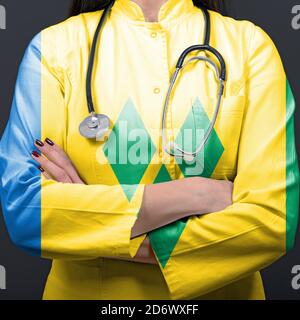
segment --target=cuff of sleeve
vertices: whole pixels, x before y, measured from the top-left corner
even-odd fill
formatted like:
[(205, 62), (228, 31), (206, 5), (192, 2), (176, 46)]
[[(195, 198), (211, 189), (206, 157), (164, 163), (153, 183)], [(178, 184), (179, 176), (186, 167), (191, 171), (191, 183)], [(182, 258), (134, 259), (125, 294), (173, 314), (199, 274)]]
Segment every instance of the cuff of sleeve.
[(142, 243), (145, 239), (147, 235), (147, 233), (140, 235), (140, 236), (130, 240), (130, 255), (133, 259), (137, 253)]
[(153, 250), (164, 278), (168, 288), (171, 301), (172, 300), (184, 300), (186, 295), (180, 290), (180, 284), (178, 280), (178, 270), (180, 270), (178, 266), (177, 267), (176, 262), (174, 259), (170, 259), (165, 266), (162, 266), (154, 250)]
[(125, 186), (129, 188), (133, 188), (134, 195), (129, 204), (127, 212), (127, 215), (126, 215), (120, 219), (124, 220), (121, 223), (121, 227), (119, 235), (119, 240), (116, 246), (114, 251), (114, 255), (129, 258), (133, 258), (136, 254), (140, 246), (144, 240), (147, 235), (146, 233), (135, 238), (131, 240), (131, 230), (135, 223), (138, 217), (138, 214), (142, 205), (143, 198), (145, 185), (141, 185), (135, 186), (137, 185), (131, 185)]

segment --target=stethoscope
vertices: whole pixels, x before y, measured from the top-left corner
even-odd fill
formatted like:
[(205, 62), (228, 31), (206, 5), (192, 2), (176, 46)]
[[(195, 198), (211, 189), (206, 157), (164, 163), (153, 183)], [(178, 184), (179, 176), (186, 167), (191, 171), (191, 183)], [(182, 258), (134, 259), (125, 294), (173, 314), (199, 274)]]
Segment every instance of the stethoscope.
[[(192, 162), (204, 148), (210, 136), (215, 125), (224, 93), (224, 89), (226, 80), (226, 66), (225, 61), (221, 54), (214, 48), (210, 44), (210, 32), (211, 24), (209, 12), (204, 6), (199, 5), (204, 17), (205, 22), (204, 41), (203, 45), (193, 45), (184, 50), (180, 56), (176, 65), (175, 71), (173, 72), (163, 108), (162, 123), (162, 146), (165, 152), (171, 156), (183, 158), (186, 162)], [(179, 74), (188, 63), (195, 60), (209, 63), (214, 68), (218, 84), (218, 94), (217, 101), (210, 125), (205, 134), (201, 142), (194, 151), (189, 152), (181, 148), (174, 142), (168, 142), (166, 138), (165, 127), (166, 117), (170, 99)], [(98, 38), (108, 15), (116, 0), (112, 0), (106, 5), (94, 35), (90, 55), (86, 79), (86, 95), (88, 110), (90, 115), (81, 122), (79, 130), (81, 135), (86, 138), (100, 140), (110, 131), (111, 121), (107, 115), (101, 114), (96, 114), (94, 106), (91, 87), (92, 79), (92, 75)], [(206, 56), (194, 56), (185, 62), (186, 56), (194, 51), (209, 52), (215, 56), (219, 63), (220, 67), (211, 59)]]

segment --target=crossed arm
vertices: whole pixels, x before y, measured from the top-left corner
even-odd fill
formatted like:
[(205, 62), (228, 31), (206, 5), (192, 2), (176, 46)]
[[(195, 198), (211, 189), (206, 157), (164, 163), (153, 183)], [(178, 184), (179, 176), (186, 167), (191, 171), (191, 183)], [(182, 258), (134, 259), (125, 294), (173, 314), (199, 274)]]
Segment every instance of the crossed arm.
[[(203, 214), (222, 210), (232, 203), (232, 190), (233, 184), (229, 181), (221, 181), (197, 177), (198, 178), (187, 178), (179, 180), (157, 184), (147, 185), (144, 192), (142, 204), (139, 216), (131, 231), (132, 238), (148, 232), (182, 218), (187, 216)], [(85, 184), (78, 173), (74, 165), (65, 152), (51, 140), (47, 138), (44, 142), (37, 139), (34, 144), (40, 152), (32, 151), (32, 157), (37, 163), (42, 173), (46, 179), (51, 179), (61, 183)], [(137, 253), (133, 258), (113, 257), (108, 258), (119, 259), (142, 263), (157, 264), (156, 258), (151, 246), (148, 235), (142, 243)]]
[[(270, 38), (257, 27), (252, 27), (252, 40), (249, 44), (249, 55), (245, 64), (247, 75), (244, 94), (247, 98), (240, 137), (236, 176), (233, 185), (229, 183), (196, 177), (152, 185), (122, 185), (124, 189), (135, 190), (135, 194), (129, 204), (120, 185), (85, 185), (68, 158), (57, 146), (64, 146), (66, 115), (65, 100), (62, 86), (63, 80), (52, 54), (45, 50), (41, 60), (40, 36), (35, 37), (27, 50), (20, 67), (10, 119), (0, 143), (0, 170), (1, 198), (5, 220), (12, 241), (19, 247), (31, 253), (53, 259), (93, 259), (98, 257), (131, 258), (135, 262), (156, 262), (149, 258), (151, 251), (147, 237), (142, 246), (138, 246), (145, 236), (129, 241), (130, 233), (132, 238), (186, 216), (190, 216), (185, 227), (183, 236), (179, 238), (169, 260), (171, 230), (167, 230), (167, 237), (160, 236), (151, 242), (158, 259), (172, 299), (192, 299), (227, 285), (256, 272), (267, 266), (293, 247), (298, 219), (299, 177), (293, 127), (295, 102), (278, 53)], [(57, 144), (37, 146), (43, 156), (34, 157), (43, 168), (46, 179), (42, 179), (29, 155), (34, 138), (50, 136)], [(215, 212), (198, 217), (194, 214)], [(230, 200), (232, 187), (232, 206)], [(41, 133), (41, 122), (44, 129)]]

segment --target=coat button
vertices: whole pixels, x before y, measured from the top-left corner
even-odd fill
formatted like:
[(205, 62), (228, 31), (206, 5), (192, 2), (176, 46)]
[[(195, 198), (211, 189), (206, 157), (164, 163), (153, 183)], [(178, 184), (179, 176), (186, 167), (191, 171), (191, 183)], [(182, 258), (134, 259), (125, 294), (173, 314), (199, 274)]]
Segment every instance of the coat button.
[(157, 36), (157, 32), (151, 32), (151, 36), (152, 38), (156, 38)]
[(155, 94), (159, 94), (160, 92), (160, 88), (156, 87), (156, 89), (155, 87), (153, 91)]

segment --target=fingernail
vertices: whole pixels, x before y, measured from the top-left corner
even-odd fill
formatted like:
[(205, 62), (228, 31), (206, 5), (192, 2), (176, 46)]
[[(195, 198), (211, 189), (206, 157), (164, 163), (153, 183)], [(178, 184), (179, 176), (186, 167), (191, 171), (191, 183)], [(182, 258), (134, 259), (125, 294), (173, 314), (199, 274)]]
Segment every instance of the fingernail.
[(44, 145), (44, 143), (38, 139), (36, 139), (35, 142), (38, 146), (43, 147)]
[(40, 154), (38, 152), (34, 151), (33, 150), (31, 154), (33, 155), (33, 156), (38, 158), (39, 156), (40, 158)]
[(49, 144), (51, 146), (55, 145), (54, 144), (54, 142), (48, 138), (45, 139), (45, 140), (47, 144)]
[(45, 170), (40, 166), (37, 168), (43, 173)]

